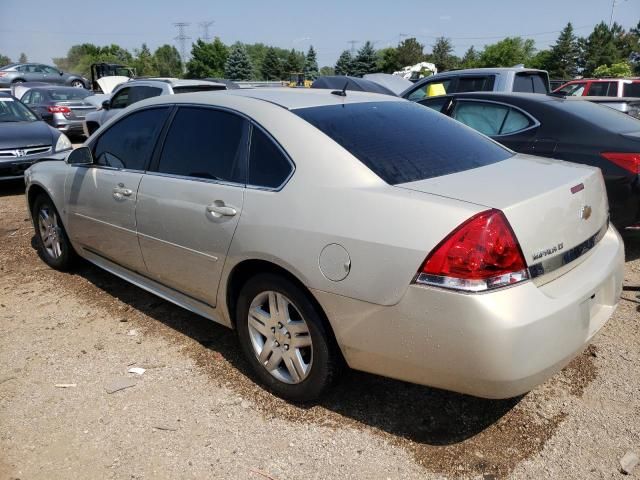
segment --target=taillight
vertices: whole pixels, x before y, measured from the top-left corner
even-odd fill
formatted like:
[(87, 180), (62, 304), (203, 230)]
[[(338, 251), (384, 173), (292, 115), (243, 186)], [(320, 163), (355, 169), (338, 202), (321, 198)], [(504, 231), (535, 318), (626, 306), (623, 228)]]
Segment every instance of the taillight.
[(483, 291), (502, 287), (526, 280), (529, 276), (527, 265), (516, 237), (503, 213), (495, 209), (482, 212), (472, 217), (460, 225), (428, 254), (415, 279), (415, 283), (473, 292)]
[(7, 75), (7, 73), (5, 72), (0, 72), (0, 77), (3, 77)]
[(63, 106), (59, 106), (55, 105), (53, 106), (48, 106), (47, 108), (50, 113), (61, 113), (65, 114), (70, 113), (70, 111), (69, 107)]
[(626, 170), (632, 173), (636, 174), (640, 174), (640, 153), (631, 153), (609, 152), (602, 152), (602, 157), (608, 160)]

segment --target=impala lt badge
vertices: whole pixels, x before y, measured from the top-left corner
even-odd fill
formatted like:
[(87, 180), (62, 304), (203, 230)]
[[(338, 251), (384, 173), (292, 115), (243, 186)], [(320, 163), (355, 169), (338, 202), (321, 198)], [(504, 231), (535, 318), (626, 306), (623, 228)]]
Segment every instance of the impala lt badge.
[(580, 218), (584, 220), (585, 220), (589, 219), (592, 213), (592, 209), (590, 205), (586, 205), (581, 208), (580, 213)]

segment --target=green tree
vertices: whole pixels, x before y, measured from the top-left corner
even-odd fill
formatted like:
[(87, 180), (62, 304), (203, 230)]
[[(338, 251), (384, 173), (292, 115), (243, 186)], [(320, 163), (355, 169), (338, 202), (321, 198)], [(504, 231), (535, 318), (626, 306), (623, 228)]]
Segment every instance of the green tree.
[(90, 67), (92, 63), (98, 63), (103, 62), (130, 65), (133, 63), (133, 57), (130, 52), (116, 44), (101, 46), (86, 43), (72, 46), (65, 57), (54, 58), (54, 63), (62, 70), (75, 72), (86, 76), (90, 76)]
[(224, 77), (225, 73), (225, 66), (228, 56), (228, 52), (227, 48), (217, 36), (210, 44), (199, 39), (192, 45), (191, 58), (186, 65), (187, 72), (186, 76), (190, 78)]
[(553, 54), (552, 50), (548, 49), (546, 50), (542, 50), (537, 52), (531, 59), (528, 66), (535, 68), (549, 71), (551, 78), (564, 78), (555, 74), (551, 73), (553, 71), (552, 66), (552, 60)]
[(561, 79), (571, 79), (578, 75), (578, 64), (580, 51), (577, 39), (573, 32), (573, 25), (569, 22), (561, 32), (556, 42), (551, 48), (547, 68), (551, 77)]
[[(601, 65), (611, 65), (627, 59), (622, 57), (616, 46), (613, 29), (610, 29), (603, 21), (597, 25), (589, 36), (583, 43), (583, 63), (584, 67), (583, 76), (589, 76), (593, 75), (595, 69)], [(613, 24), (617, 31), (620, 27), (616, 24)]]
[(530, 39), (525, 40), (520, 37), (508, 37), (496, 43), (486, 46), (480, 56), (479, 67), (511, 67), (520, 64), (529, 64), (535, 50), (534, 41)]
[(361, 77), (366, 74), (371, 73), (375, 73), (377, 70), (377, 58), (375, 50), (372, 43), (370, 41), (366, 41), (362, 48), (360, 48), (353, 63), (353, 75)]
[(153, 56), (146, 43), (143, 43), (141, 49), (135, 51), (135, 58), (133, 62), (134, 67), (138, 76), (156, 76), (158, 75), (156, 67)]
[(453, 47), (450, 40), (444, 37), (439, 37), (434, 44), (430, 58), (430, 62), (434, 63), (439, 72), (444, 71), (451, 70), (457, 67), (459, 60), (453, 53)]
[(229, 55), (225, 64), (225, 77), (232, 80), (250, 80), (253, 75), (253, 66), (245, 48), (241, 43), (235, 43), (230, 49)]
[(424, 52), (424, 45), (420, 43), (414, 37), (403, 40), (397, 47), (397, 60), (398, 66), (397, 70), (406, 66), (410, 66), (418, 63), (424, 61), (425, 57)]
[(478, 66), (480, 55), (475, 49), (473, 45), (467, 49), (460, 62), (460, 68), (467, 69), (471, 68), (475, 68)]
[(316, 52), (311, 44), (305, 57), (304, 68), (305, 79), (313, 81), (317, 78), (318, 74), (318, 68)]
[(171, 45), (165, 44), (156, 49), (153, 55), (153, 60), (157, 70), (157, 75), (163, 77), (180, 77), (183, 73), (182, 61), (179, 53), (175, 47)]
[(593, 77), (604, 78), (628, 77), (632, 76), (632, 71), (631, 67), (628, 63), (624, 62), (619, 62), (621, 63), (614, 64), (610, 66), (606, 65), (602, 65), (596, 68), (593, 73)]
[(304, 62), (304, 54), (301, 54), (301, 52), (298, 52), (292, 49), (288, 52), (285, 64), (284, 74), (286, 79), (291, 73), (301, 72), (303, 68)]
[(319, 74), (322, 76), (332, 76), (336, 74), (334, 68), (330, 66), (324, 66), (320, 68)]
[(11, 63), (12, 63), (10, 57), (0, 54), (0, 67), (7, 65)]
[(348, 50), (344, 50), (341, 54), (336, 63), (335, 68), (335, 75), (353, 75), (354, 71), (354, 60), (351, 54)]
[(382, 72), (387, 73), (392, 73), (400, 69), (397, 52), (397, 48), (393, 47), (388, 47), (379, 50), (376, 52), (377, 56), (377, 69)]
[(26, 63), (28, 62), (28, 58), (26, 54), (23, 52), (19, 55), (18, 63)]
[(274, 48), (269, 47), (267, 50), (261, 66), (261, 77), (266, 80), (277, 80), (282, 78), (282, 64), (280, 59)]

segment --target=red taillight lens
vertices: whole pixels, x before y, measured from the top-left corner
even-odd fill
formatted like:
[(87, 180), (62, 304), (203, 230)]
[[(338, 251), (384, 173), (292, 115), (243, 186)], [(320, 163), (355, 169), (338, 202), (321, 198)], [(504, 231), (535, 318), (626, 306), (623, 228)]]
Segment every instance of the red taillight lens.
[(50, 106), (47, 108), (50, 113), (61, 113), (65, 114), (70, 113), (70, 111), (69, 107), (63, 106)]
[(3, 77), (7, 75), (7, 73), (5, 72), (0, 72), (0, 77)]
[(518, 242), (503, 212), (494, 209), (482, 212), (472, 217), (459, 226), (428, 255), (415, 279), (416, 283), (469, 291), (481, 291), (509, 285), (529, 278), (526, 262)]
[(624, 169), (636, 174), (640, 174), (640, 153), (630, 153), (608, 152), (602, 152), (602, 157), (608, 160)]

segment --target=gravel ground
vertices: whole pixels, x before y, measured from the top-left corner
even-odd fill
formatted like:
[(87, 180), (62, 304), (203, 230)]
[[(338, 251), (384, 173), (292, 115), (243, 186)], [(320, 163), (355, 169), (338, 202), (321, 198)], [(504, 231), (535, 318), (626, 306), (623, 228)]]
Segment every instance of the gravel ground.
[[(232, 332), (168, 303), (86, 263), (71, 274), (52, 271), (36, 255), (20, 183), (1, 185), (0, 203), (0, 479), (134, 479), (187, 478), (290, 479), (361, 478), (375, 479), (460, 478), (620, 478), (618, 460), (629, 450), (640, 453), (640, 302), (635, 291), (625, 291), (618, 310), (587, 350), (558, 375), (525, 396), (507, 401), (483, 400), (350, 371), (329, 397), (312, 406), (294, 406), (270, 395), (252, 382)], [(640, 286), (640, 237), (627, 242), (626, 286)], [(122, 380), (134, 383), (133, 387), (107, 394), (107, 388)], [(142, 376), (126, 372), (135, 366), (147, 368)], [(630, 476), (640, 477), (640, 466)]]

